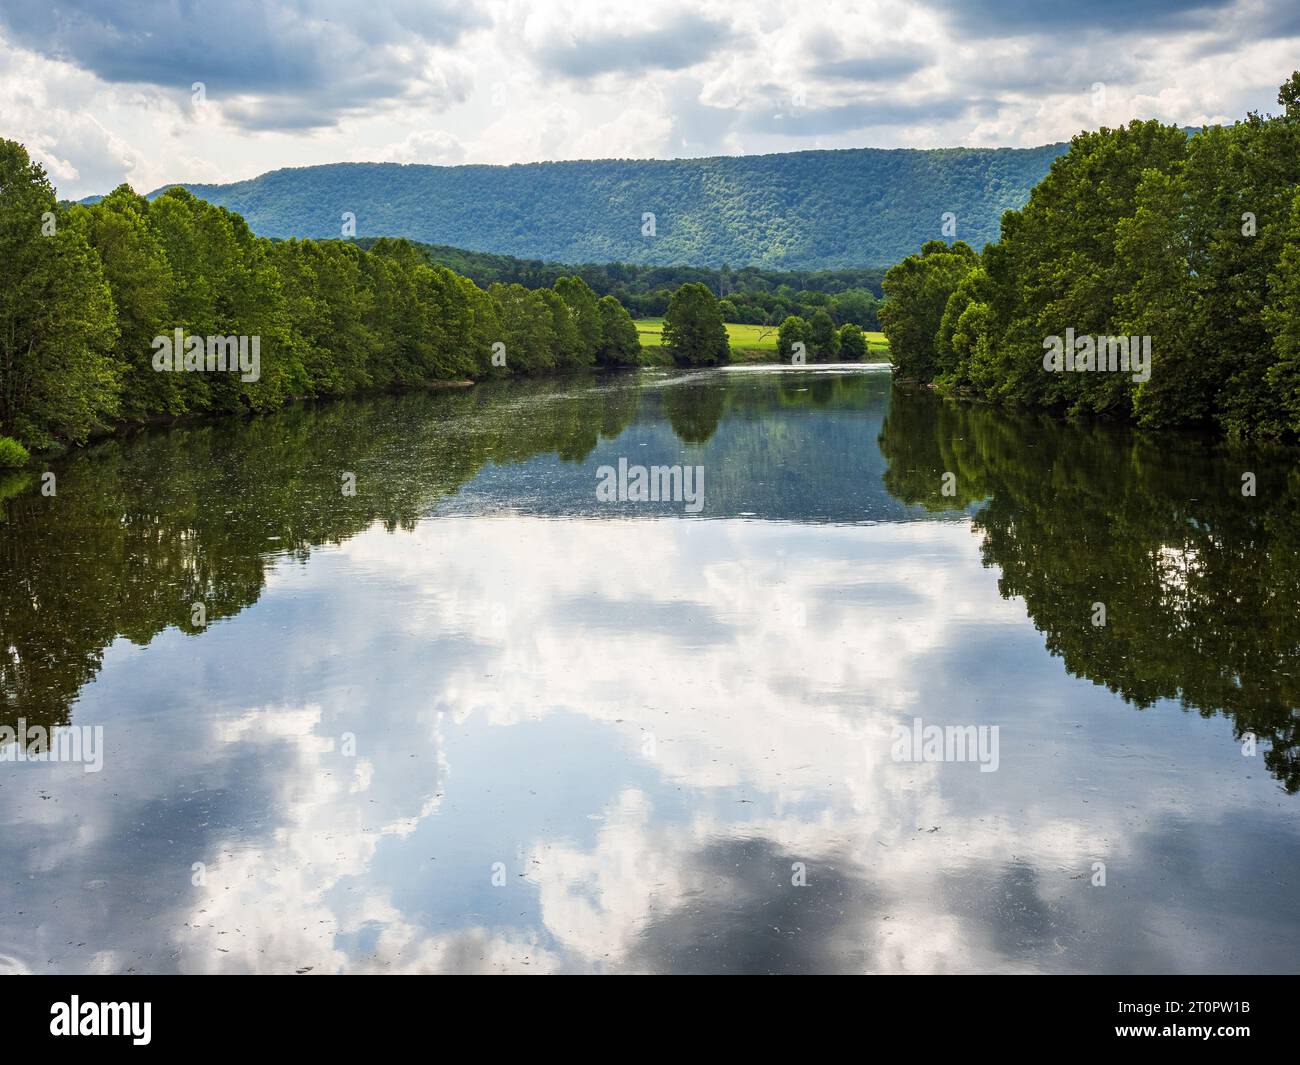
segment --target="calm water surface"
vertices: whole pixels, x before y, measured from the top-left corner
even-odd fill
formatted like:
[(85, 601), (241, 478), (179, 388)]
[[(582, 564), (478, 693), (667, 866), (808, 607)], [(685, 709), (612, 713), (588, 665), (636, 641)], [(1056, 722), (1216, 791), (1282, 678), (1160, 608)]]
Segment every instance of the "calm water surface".
[[(1191, 439), (1146, 440), (1109, 427), (1072, 428), (893, 390), (881, 370), (740, 370), (512, 384), (302, 408), (255, 421), (183, 426), (107, 442), (56, 464), (57, 496), (42, 497), (36, 472), (0, 481), (0, 725), (103, 727), (103, 770), (67, 763), (0, 761), (0, 969), (31, 972), (684, 971), (1296, 971), (1300, 957), (1300, 477), (1293, 453), (1242, 453)], [(597, 469), (627, 463), (703, 465), (704, 507), (597, 500)], [(893, 730), (922, 723), (998, 728), (998, 763), (897, 761)], [(1257, 495), (1241, 496), (1242, 471), (1256, 473)]]

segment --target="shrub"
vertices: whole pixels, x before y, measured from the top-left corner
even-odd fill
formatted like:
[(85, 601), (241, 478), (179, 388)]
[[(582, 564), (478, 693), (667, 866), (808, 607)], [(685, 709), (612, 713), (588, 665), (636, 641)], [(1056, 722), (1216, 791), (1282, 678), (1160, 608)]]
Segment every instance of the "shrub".
[(0, 435), (0, 468), (14, 468), (24, 466), (30, 459), (29, 452), (22, 444), (10, 437)]

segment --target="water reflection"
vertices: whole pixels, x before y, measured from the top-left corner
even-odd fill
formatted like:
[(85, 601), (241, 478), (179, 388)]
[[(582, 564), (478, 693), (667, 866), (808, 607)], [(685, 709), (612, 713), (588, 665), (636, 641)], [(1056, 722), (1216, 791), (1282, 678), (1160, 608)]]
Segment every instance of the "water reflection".
[[(1061, 656), (1070, 672), (1104, 685), (1141, 709), (1167, 699), (1204, 714), (1223, 713), (1231, 717), (1238, 740), (1249, 732), (1268, 741), (1262, 760), (1292, 794), (1300, 788), (1300, 573), (1300, 470), (1293, 451), (1246, 451), (1179, 436), (1154, 439), (1104, 427), (1063, 427), (1040, 418), (1018, 418), (979, 407), (947, 404), (905, 392), (895, 399), (879, 441), (891, 464), (885, 480), (892, 494), (933, 511), (984, 501), (973, 516), (985, 563), (998, 569), (1000, 594), (1022, 598), (1050, 653)], [(943, 497), (940, 487), (943, 471), (958, 471), (959, 498)], [(1254, 495), (1243, 495), (1243, 472), (1254, 474)], [(1094, 625), (1095, 603), (1105, 605), (1105, 625)]]
[[(1236, 460), (894, 394), (881, 373), (820, 371), (577, 380), (328, 405), (247, 423), (184, 427), (106, 444), (61, 466), (55, 500), (21, 487), (3, 502), (0, 613), (4, 718), (103, 724), (108, 750), (102, 774), (66, 765), (0, 764), (0, 964), (35, 971), (816, 971), (1293, 969), (1300, 933), (1290, 888), (1300, 870), (1293, 788), (1296, 624), (1279, 606), (1295, 600), (1294, 477), (1274, 459), (1252, 456), (1261, 489), (1249, 507), (1210, 489), (1230, 481)], [(596, 503), (595, 468), (622, 455), (639, 462), (699, 462), (707, 468), (705, 521), (668, 506)], [(891, 726), (914, 718), (1001, 726), (1001, 769), (892, 761)], [(1240, 755), (1235, 736), (1256, 730), (1268, 771)], [(1107, 601), (1110, 626), (1090, 626), (1093, 601)], [(956, 499), (938, 492), (943, 471), (958, 472)], [(192, 602), (208, 603), (207, 629), (190, 625)], [(357, 473), (357, 497), (341, 495), (340, 472)], [(1090, 886), (1093, 862), (1107, 863), (1107, 887)], [(1162, 567), (1182, 549), (1177, 581)]]

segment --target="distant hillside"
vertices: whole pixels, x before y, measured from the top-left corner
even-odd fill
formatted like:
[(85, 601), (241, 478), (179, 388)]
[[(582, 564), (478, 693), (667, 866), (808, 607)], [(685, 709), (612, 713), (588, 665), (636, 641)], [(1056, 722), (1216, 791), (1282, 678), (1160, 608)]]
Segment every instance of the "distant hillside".
[[(664, 161), (618, 160), (543, 163), (506, 166), (451, 166), (344, 163), (274, 171), (242, 183), (186, 185), (198, 196), (242, 214), (257, 233), (273, 237), (339, 237), (342, 213), (355, 213), (357, 236), (404, 236), (424, 242), (564, 263), (623, 262), (647, 265), (754, 266), (789, 271), (889, 265), (938, 236), (944, 211), (957, 215), (957, 236), (978, 248), (997, 236), (1001, 212), (1021, 206), (1065, 144), (1028, 149), (844, 150)], [(655, 236), (642, 236), (643, 213), (655, 214)]]
[[(736, 292), (773, 292), (784, 286), (794, 289), (837, 294), (851, 288), (866, 288), (879, 298), (882, 294), (881, 284), (887, 267), (866, 267), (838, 270), (792, 271), (766, 270), (751, 266), (725, 269), (685, 265), (660, 266), (621, 262), (574, 264), (536, 260), (414, 241), (430, 262), (442, 265), (486, 288), (493, 283), (519, 283), (529, 288), (552, 287), (561, 276), (579, 275), (598, 295), (640, 294), (662, 291), (670, 293), (684, 283), (704, 283), (721, 296)], [(354, 242), (366, 251), (382, 238), (360, 237)]]

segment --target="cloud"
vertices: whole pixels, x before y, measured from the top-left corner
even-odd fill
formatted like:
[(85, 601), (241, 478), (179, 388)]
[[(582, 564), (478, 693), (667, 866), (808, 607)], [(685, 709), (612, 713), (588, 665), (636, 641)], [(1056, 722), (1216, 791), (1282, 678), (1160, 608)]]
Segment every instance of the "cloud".
[[(0, 2), (0, 126), (46, 162), (66, 197), (103, 193), (125, 179), (145, 190), (169, 183), (240, 181), (274, 169), (351, 160), (499, 164), (583, 158), (704, 156), (845, 147), (1031, 146), (1062, 141), (1082, 129), (1152, 117), (1179, 124), (1229, 120), (1250, 110), (1275, 110), (1276, 86), (1293, 70), (1298, 17), (1266, 0), (1204, 0), (1191, 6), (1146, 0), (1089, 7), (996, 1), (825, 0), (807, 5), (755, 0), (741, 14), (722, 0), (654, 0), (615, 10), (594, 0), (525, 5), (514, 0), (377, 0), (360, 8), (335, 0), (238, 0), (216, 9), (148, 0), (109, 7), (86, 0), (59, 0), (38, 9)], [(203, 82), (206, 107), (192, 104), (193, 82)], [(1091, 89), (1105, 84), (1104, 102)]]
[(448, 165), (463, 162), (467, 152), (461, 141), (453, 135), (441, 130), (421, 130), (412, 133), (402, 140), (386, 147), (377, 154), (367, 153), (367, 157), (388, 162), (434, 164)]
[(931, 64), (929, 58), (921, 55), (879, 54), (860, 56), (827, 62), (818, 66), (814, 72), (819, 76), (863, 82), (894, 81), (905, 78)]
[(290, 0), (267, 3), (237, 0), (219, 5), (178, 5), (157, 0), (107, 6), (86, 0), (58, 0), (50, 6), (0, 5), (0, 26), (15, 43), (47, 57), (69, 62), (110, 83), (149, 84), (189, 96), (196, 81), (203, 84), (210, 101), (229, 100), (228, 118), (247, 130), (280, 129), (297, 130), (332, 125), (340, 114), (410, 94), (428, 81), (425, 68), (430, 48), (454, 44), (465, 33), (488, 22), (473, 4), (442, 0), (421, 4), (406, 0), (376, 0), (363, 6)]
[(1231, 8), (1235, 0), (1110, 0), (1095, 0), (1091, 3), (1053, 2), (1044, 3), (1039, 0), (936, 0), (934, 7), (947, 14), (962, 31), (981, 37), (1039, 35), (1092, 30), (1109, 33), (1149, 29), (1172, 29), (1204, 25), (1213, 15)]
[(738, 36), (726, 21), (682, 11), (652, 27), (625, 29), (621, 17), (619, 25), (589, 29), (578, 33), (566, 32), (561, 26), (549, 27), (550, 36), (535, 47), (535, 60), (544, 68), (571, 78), (586, 78), (609, 73), (633, 74), (649, 70), (681, 70), (703, 62)]
[[(29, 765), (0, 788), (9, 921), (0, 971), (366, 972), (503, 971), (1161, 971), (1212, 964), (1285, 971), (1296, 953), (1285, 892), (1264, 892), (1232, 919), (1219, 919), (1243, 883), (1296, 880), (1295, 826), (1263, 790), (1196, 788), (1237, 756), (1228, 722), (1182, 716), (1174, 705), (1140, 714), (1047, 656), (1021, 601), (1002, 598), (968, 525), (937, 521), (859, 525), (536, 517), (481, 505), (486, 484), (468, 484), (467, 516), (431, 519), (398, 534), (376, 527), (271, 570), (258, 606), (192, 637), (170, 629), (143, 648), (118, 640), (76, 706), (79, 722), (103, 722), (110, 743), (103, 773)], [(1004, 731), (1001, 770), (891, 760), (891, 724), (915, 716), (998, 722)], [(514, 488), (591, 481), (591, 468), (545, 457), (504, 470)], [(680, 608), (729, 621), (694, 650), (663, 629), (668, 614)], [(1182, 766), (1155, 795), (1133, 764), (1156, 753)], [(1103, 898), (1078, 875), (1104, 859), (1122, 885)], [(569, 607), (596, 594), (610, 604), (603, 626)], [(777, 588), (808, 608), (804, 617), (773, 596)], [(806, 887), (792, 882), (795, 862), (806, 867)]]
[(973, 109), (989, 106), (987, 101), (974, 100), (960, 95), (902, 102), (891, 96), (824, 106), (815, 106), (806, 101), (785, 106), (777, 103), (771, 112), (754, 111), (747, 115), (742, 125), (743, 129), (797, 136), (808, 136), (958, 117)]

